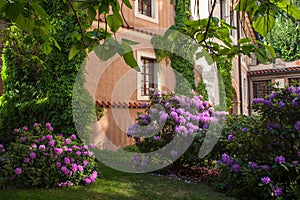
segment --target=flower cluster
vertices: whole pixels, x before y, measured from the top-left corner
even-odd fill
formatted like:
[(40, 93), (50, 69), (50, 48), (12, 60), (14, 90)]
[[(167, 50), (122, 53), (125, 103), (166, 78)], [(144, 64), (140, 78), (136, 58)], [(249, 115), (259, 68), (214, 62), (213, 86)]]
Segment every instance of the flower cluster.
[[(53, 128), (49, 122), (43, 126), (35, 122), (31, 131), (28, 127), (13, 130), (18, 133), (20, 137), (17, 137), (16, 142), (11, 144), (5, 156), (7, 162), (4, 163), (4, 169), (8, 175), (8, 180), (12, 183), (22, 186), (44, 186), (49, 187), (58, 186), (62, 187), (76, 185), (80, 183), (89, 184), (95, 181), (98, 175), (96, 171), (94, 171), (94, 160), (93, 153), (89, 150), (89, 146), (80, 144), (74, 133), (69, 137), (53, 134)], [(90, 147), (94, 147), (92, 144)]]
[[(221, 146), (223, 150), (219, 153), (218, 158), (222, 157), (218, 162), (218, 167), (221, 171), (220, 176), (226, 186), (237, 199), (247, 197), (255, 199), (300, 199), (299, 181), (300, 169), (299, 165), (300, 159), (299, 153), (300, 135), (300, 87), (290, 86), (282, 89), (274, 88), (272, 93), (267, 97), (254, 99), (252, 108), (256, 112), (257, 116), (236, 116), (228, 117), (223, 131), (222, 140), (223, 144)], [(256, 191), (255, 195), (248, 191)]]

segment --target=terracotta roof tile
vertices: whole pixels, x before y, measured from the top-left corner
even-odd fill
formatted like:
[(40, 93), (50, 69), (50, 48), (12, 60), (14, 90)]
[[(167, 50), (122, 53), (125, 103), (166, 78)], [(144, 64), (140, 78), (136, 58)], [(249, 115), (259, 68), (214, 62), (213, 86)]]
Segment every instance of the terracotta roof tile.
[[(95, 102), (97, 106), (107, 108), (145, 108), (142, 106), (142, 102), (134, 102), (136, 101), (127, 102), (115, 101), (117, 102), (111, 101), (113, 102), (109, 101), (100, 101), (98, 100)], [(147, 104), (148, 106), (148, 103)]]
[(250, 75), (251, 76), (256, 76), (265, 75), (274, 74), (287, 73), (300, 72), (300, 67), (290, 67), (290, 68), (274, 69), (257, 70), (248, 72)]

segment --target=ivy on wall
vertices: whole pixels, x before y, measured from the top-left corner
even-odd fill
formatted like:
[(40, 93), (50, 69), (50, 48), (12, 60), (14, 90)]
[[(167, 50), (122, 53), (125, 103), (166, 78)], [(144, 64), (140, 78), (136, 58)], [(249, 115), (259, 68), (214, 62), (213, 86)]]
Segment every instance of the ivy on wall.
[[(159, 61), (165, 58), (169, 59), (171, 62), (171, 66), (185, 78), (196, 92), (197, 93), (203, 95), (205, 99), (208, 99), (208, 94), (206, 90), (206, 85), (201, 79), (197, 86), (195, 85), (194, 74), (194, 56), (197, 50), (201, 46), (197, 43), (191, 42), (190, 38), (194, 37), (193, 32), (188, 27), (190, 20), (189, 21), (190, 14), (189, 10), (190, 2), (189, 0), (176, 0), (175, 5), (175, 25), (171, 28), (175, 31), (177, 31), (188, 37), (187, 38), (181, 37), (180, 41), (171, 44), (167, 44), (164, 39), (165, 36), (157, 36), (152, 39), (153, 44)], [(222, 105), (219, 107), (229, 110), (232, 103), (232, 83), (231, 78), (232, 62), (229, 61), (224, 57), (217, 61), (218, 70), (223, 81), (223, 83), (220, 83), (220, 92), (225, 91), (226, 94), (222, 95), (220, 101)], [(170, 46), (174, 49), (176, 49), (176, 53), (167, 52), (158, 47), (162, 44), (162, 41), (164, 41), (164, 45)], [(188, 90), (182, 86), (180, 81), (176, 81), (180, 84), (176, 86), (175, 92), (180, 94)]]
[[(93, 120), (95, 115), (93, 111), (94, 105), (92, 98), (89, 98), (88, 91), (83, 87), (85, 71), (80, 71), (81, 65), (86, 57), (86, 52), (82, 51), (78, 54), (72, 60), (68, 60), (68, 55), (73, 42), (65, 39), (66, 35), (76, 30), (76, 20), (74, 16), (69, 14), (67, 6), (61, 1), (45, 1), (42, 5), (51, 17), (51, 24), (55, 27), (56, 33), (52, 35), (58, 43), (62, 50), (54, 49), (47, 55), (43, 54), (40, 50), (38, 38), (26, 33), (18, 28), (13, 26), (9, 30), (5, 47), (3, 51), (3, 63), (2, 76), (4, 89), (4, 93), (0, 100), (0, 142), (9, 142), (13, 140), (15, 136), (13, 130), (15, 128), (33, 124), (35, 122), (40, 122), (42, 123), (51, 122), (56, 131), (66, 135), (76, 133), (73, 117), (73, 114), (84, 116), (87, 122), (78, 122), (81, 131), (89, 132), (89, 123)], [(72, 109), (73, 87), (78, 71), (79, 73), (78, 83), (82, 87), (77, 87), (82, 95), (74, 97), (74, 100), (80, 102), (80, 107)]]

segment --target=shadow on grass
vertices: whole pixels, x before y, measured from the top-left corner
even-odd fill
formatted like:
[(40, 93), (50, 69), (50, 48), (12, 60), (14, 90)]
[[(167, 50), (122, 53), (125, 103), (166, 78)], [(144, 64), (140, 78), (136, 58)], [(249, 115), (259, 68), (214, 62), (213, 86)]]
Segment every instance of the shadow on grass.
[(168, 200), (172, 199), (185, 200), (217, 200), (230, 199), (223, 194), (215, 191), (211, 188), (203, 184), (190, 184), (186, 183), (182, 180), (179, 181), (169, 177), (147, 174), (136, 174), (121, 172), (105, 166), (99, 163), (97, 167), (101, 177), (93, 184), (88, 186), (80, 186), (65, 188), (56, 188), (47, 190), (43, 189), (18, 189), (4, 190), (0, 191), (0, 200), (42, 200), (47, 199), (54, 200), (58, 199), (67, 200), (121, 200)]

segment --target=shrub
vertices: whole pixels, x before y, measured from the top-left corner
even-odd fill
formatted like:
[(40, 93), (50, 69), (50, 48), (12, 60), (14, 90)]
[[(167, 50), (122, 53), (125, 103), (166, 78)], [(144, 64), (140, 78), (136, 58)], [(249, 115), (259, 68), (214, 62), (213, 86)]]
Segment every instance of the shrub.
[(227, 125), (223, 132), (224, 148), (221, 156), (218, 162), (220, 171), (219, 183), (214, 183), (223, 186), (227, 190), (228, 194), (232, 195), (239, 199), (300, 199), (300, 176), (299, 172), (300, 142), (300, 121), (300, 88), (292, 86), (284, 89), (276, 89), (267, 99), (253, 99), (253, 107), (260, 115), (257, 117), (250, 116), (250, 117), (241, 116), (229, 118)]
[[(203, 101), (201, 96), (188, 97), (186, 96), (176, 96), (173, 94), (169, 94), (165, 92), (161, 92), (154, 90), (150, 90), (150, 103), (145, 112), (139, 114), (136, 123), (129, 127), (127, 135), (135, 138), (136, 144), (140, 152), (145, 153), (161, 150), (164, 147), (168, 146), (168, 144), (176, 138), (176, 139), (180, 138), (175, 145), (176, 149), (166, 149), (165, 155), (170, 155), (176, 157), (179, 152), (183, 149), (187, 149), (187, 151), (174, 162), (171, 165), (174, 169), (179, 170), (187, 166), (196, 166), (201, 164), (203, 160), (199, 158), (199, 151), (207, 130), (209, 127), (210, 122), (217, 122), (216, 114), (213, 109), (213, 108), (207, 101)], [(194, 142), (191, 144), (186, 142), (188, 137), (192, 137)], [(140, 163), (136, 161), (141, 159), (134, 158), (134, 163)]]
[(75, 134), (73, 134), (69, 137), (65, 137), (61, 134), (57, 135), (53, 133), (53, 128), (49, 122), (44, 127), (36, 122), (31, 130), (25, 126), (23, 128), (14, 130), (18, 135), (15, 142), (11, 143), (5, 152), (3, 145), (0, 145), (1, 151), (4, 154), (0, 158), (1, 176), (6, 178), (7, 184), (19, 187), (30, 187), (34, 186), (39, 187), (46, 187), (46, 188), (58, 186), (62, 187), (83, 184), (89, 184), (95, 181), (97, 177), (97, 172), (94, 170), (95, 160), (92, 153), (88, 150), (88, 146), (84, 145), (81, 145)]

